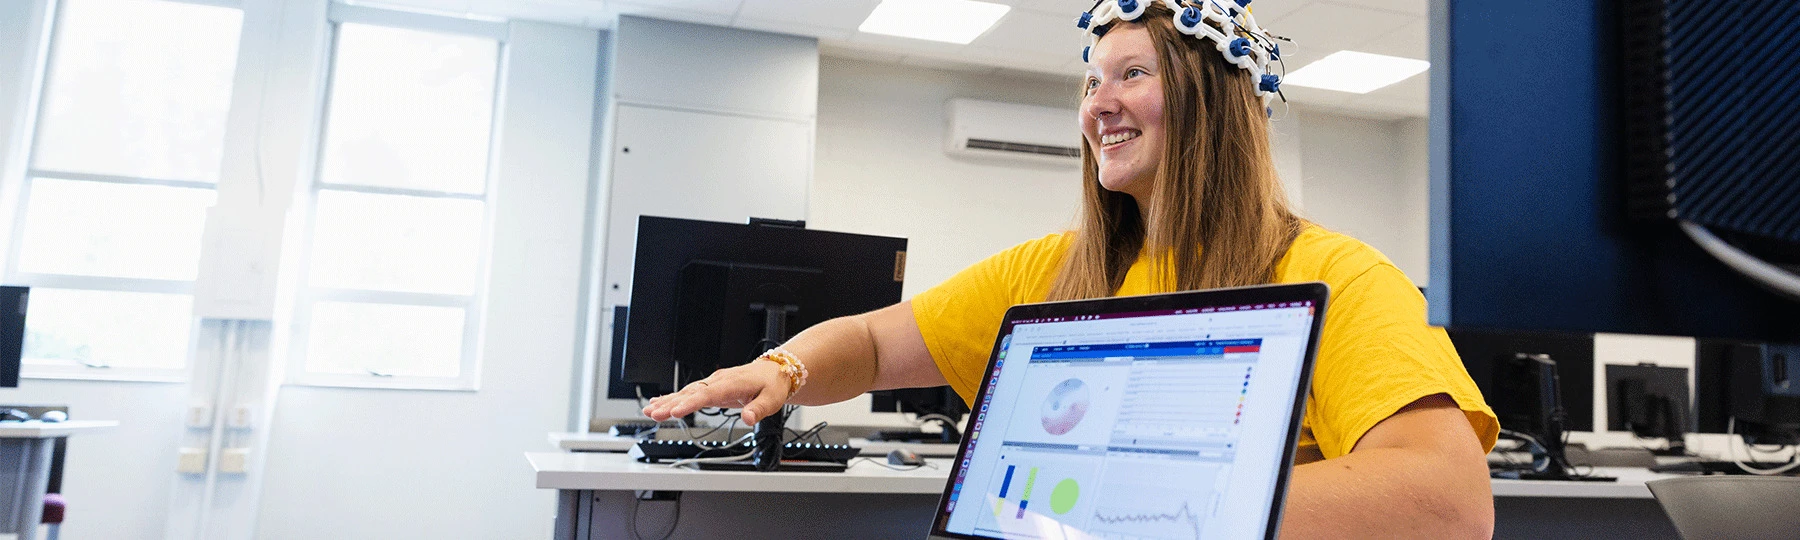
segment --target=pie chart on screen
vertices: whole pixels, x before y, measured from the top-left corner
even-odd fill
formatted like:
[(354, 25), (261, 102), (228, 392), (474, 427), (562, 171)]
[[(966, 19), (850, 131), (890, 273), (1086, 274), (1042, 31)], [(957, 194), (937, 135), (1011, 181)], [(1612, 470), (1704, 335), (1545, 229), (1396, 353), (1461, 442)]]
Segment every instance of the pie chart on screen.
[(1075, 428), (1081, 421), (1089, 407), (1089, 392), (1086, 384), (1081, 379), (1071, 378), (1058, 383), (1048, 394), (1042, 408), (1042, 424), (1046, 432), (1052, 435), (1063, 435)]

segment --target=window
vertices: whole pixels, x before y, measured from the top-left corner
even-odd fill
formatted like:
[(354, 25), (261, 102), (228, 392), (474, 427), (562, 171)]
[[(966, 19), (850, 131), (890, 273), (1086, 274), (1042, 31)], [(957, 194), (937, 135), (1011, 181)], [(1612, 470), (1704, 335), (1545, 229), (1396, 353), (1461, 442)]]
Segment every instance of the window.
[(491, 144), (501, 42), (490, 36), (376, 25), (338, 20), (318, 171), (313, 190), (309, 250), (296, 316), (291, 382), (335, 386), (472, 389), (475, 384), (481, 283), (486, 268)]
[(242, 17), (237, 9), (154, 0), (62, 0), (54, 24), (40, 107), (5, 270), (7, 282), (33, 287), (24, 351), (26, 376), (144, 380), (184, 380), (193, 323), (192, 290), (198, 269), (205, 212), (215, 199)]

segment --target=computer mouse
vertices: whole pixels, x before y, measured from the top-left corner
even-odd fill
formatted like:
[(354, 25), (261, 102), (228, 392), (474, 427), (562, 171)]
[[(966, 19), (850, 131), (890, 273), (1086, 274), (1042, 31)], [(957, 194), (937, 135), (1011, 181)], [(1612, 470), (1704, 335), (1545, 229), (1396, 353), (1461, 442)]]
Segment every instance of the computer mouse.
[(53, 410), (44, 412), (40, 417), (40, 421), (53, 423), (66, 421), (69, 418), (66, 412)]
[(24, 411), (16, 409), (6, 408), (0, 410), (0, 422), (19, 422), (28, 421), (32, 419), (30, 415)]
[(890, 465), (919, 467), (924, 465), (924, 459), (914, 452), (906, 449), (894, 449), (888, 453), (887, 460)]

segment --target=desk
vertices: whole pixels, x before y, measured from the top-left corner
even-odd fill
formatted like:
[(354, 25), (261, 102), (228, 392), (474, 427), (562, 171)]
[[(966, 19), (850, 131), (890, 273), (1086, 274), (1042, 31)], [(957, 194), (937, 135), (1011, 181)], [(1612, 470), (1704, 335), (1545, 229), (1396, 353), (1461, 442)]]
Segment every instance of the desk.
[[(636, 442), (636, 438), (611, 435), (604, 433), (564, 432), (554, 432), (549, 434), (549, 441), (562, 450), (572, 452), (626, 452)], [(862, 449), (859, 455), (874, 457), (882, 457), (895, 449), (905, 448), (925, 457), (939, 457), (950, 458), (955, 456), (959, 448), (958, 444), (875, 441), (854, 438), (849, 441), (852, 446)]]
[[(643, 538), (883, 538), (918, 540), (924, 537), (950, 468), (949, 459), (927, 460), (938, 468), (895, 471), (860, 458), (844, 473), (774, 473), (699, 471), (639, 463), (622, 453), (548, 452), (525, 454), (536, 474), (536, 487), (559, 490), (555, 537), (559, 539), (631, 539), (635, 528)], [(639, 491), (653, 491), (676, 500), (638, 500)]]
[(1595, 467), (1592, 474), (1618, 478), (1617, 482), (1533, 481), (1492, 479), (1496, 512), (1495, 539), (1528, 538), (1629, 538), (1634, 540), (1679, 539), (1679, 534), (1645, 485), (1647, 481), (1680, 477), (1685, 475), (1657, 473), (1641, 468)]
[[(559, 490), (556, 535), (560, 539), (632, 538), (632, 525), (646, 538), (661, 538), (674, 523), (674, 538), (719, 537), (748, 538), (924, 538), (951, 467), (948, 460), (932, 459), (939, 468), (897, 472), (860, 460), (845, 473), (769, 473), (697, 471), (638, 463), (620, 453), (526, 453), (539, 488)], [(1496, 538), (1630, 538), (1637, 540), (1679, 537), (1645, 486), (1645, 481), (1679, 476), (1625, 468), (1597, 468), (1595, 474), (1618, 477), (1618, 483), (1492, 480), (1496, 503)], [(680, 501), (638, 501), (637, 491), (680, 491)]]
[(54, 440), (75, 434), (116, 427), (119, 423), (112, 421), (71, 421), (52, 423), (30, 421), (0, 423), (0, 465), (0, 504), (0, 535), (14, 535), (19, 539), (29, 540), (33, 538), (40, 523), (44, 496), (47, 488)]

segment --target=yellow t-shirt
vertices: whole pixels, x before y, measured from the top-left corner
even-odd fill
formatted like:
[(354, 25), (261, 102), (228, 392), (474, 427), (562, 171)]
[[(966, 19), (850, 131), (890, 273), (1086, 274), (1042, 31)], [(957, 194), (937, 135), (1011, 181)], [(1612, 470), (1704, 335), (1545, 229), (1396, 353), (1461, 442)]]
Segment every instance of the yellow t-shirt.
[[(1330, 285), (1331, 292), (1302, 425), (1298, 455), (1332, 458), (1347, 454), (1368, 430), (1414, 400), (1435, 394), (1446, 393), (1460, 406), (1486, 449), (1494, 447), (1500, 424), (1462, 365), (1444, 330), (1426, 324), (1424, 299), (1412, 282), (1379, 251), (1353, 238), (1310, 225), (1299, 235), (1276, 267), (1276, 283), (1320, 281)], [(1053, 234), (1016, 246), (978, 263), (911, 299), (914, 314), (933, 359), (947, 380), (965, 400), (972, 400), (986, 371), (991, 348), (1005, 311), (1015, 304), (1044, 302), (1072, 237), (1067, 234)], [(1140, 260), (1130, 268), (1118, 296), (1158, 293), (1150, 285), (1147, 260)]]

